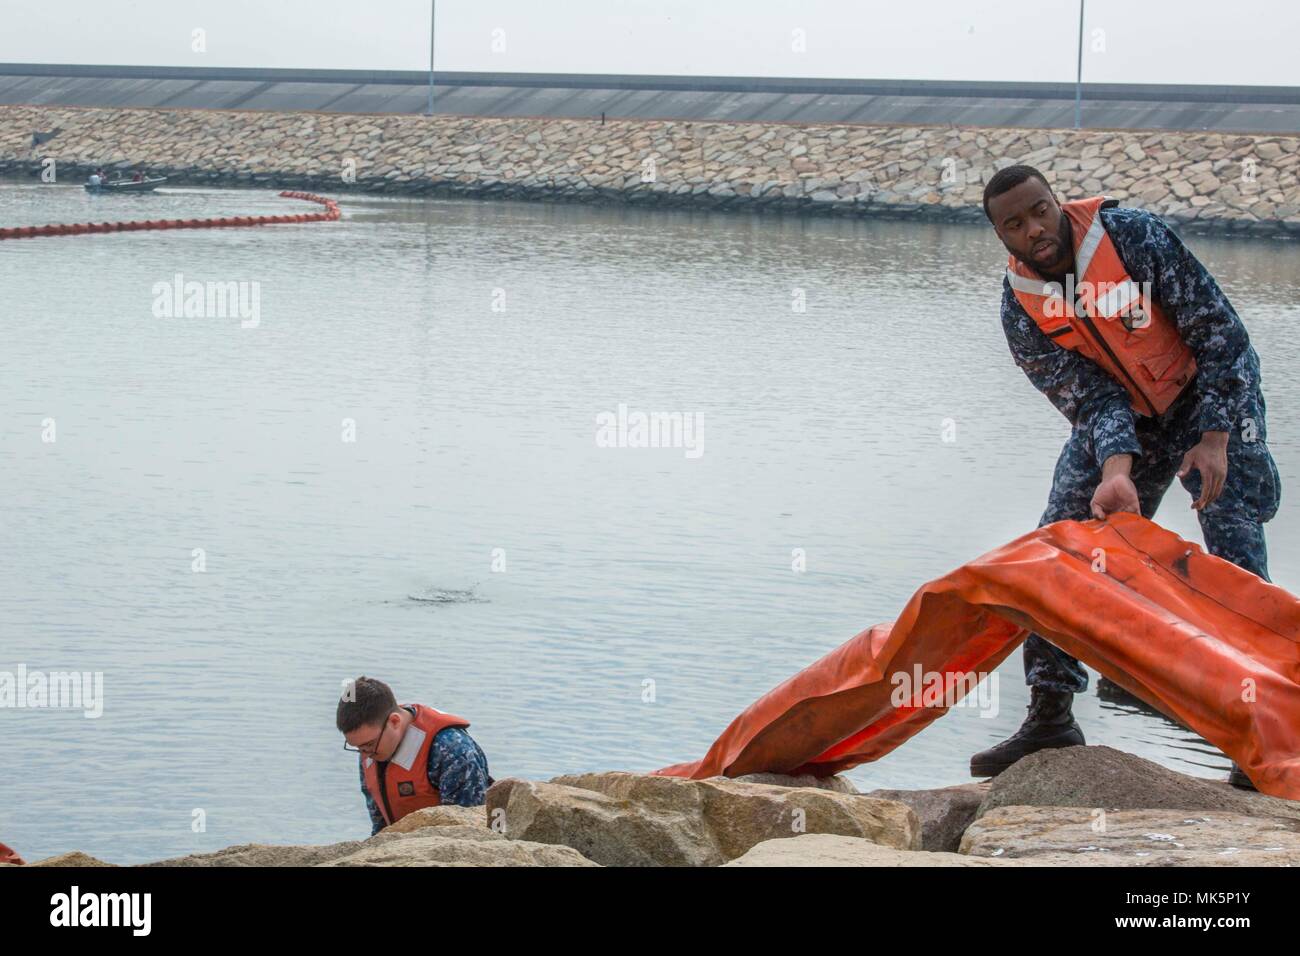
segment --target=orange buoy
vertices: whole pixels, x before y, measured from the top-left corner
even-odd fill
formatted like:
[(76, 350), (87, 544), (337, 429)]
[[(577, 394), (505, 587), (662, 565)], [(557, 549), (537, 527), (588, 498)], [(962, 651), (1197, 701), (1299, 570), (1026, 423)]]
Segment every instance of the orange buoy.
[(285, 190), (279, 193), (279, 197), (298, 199), (324, 205), (327, 209), (323, 213), (268, 216), (227, 217), (208, 219), (141, 220), (100, 223), (57, 224), (0, 228), (0, 240), (46, 236), (153, 230), (232, 227), (247, 227), (270, 224), (335, 221), (342, 217), (336, 201), (309, 193)]

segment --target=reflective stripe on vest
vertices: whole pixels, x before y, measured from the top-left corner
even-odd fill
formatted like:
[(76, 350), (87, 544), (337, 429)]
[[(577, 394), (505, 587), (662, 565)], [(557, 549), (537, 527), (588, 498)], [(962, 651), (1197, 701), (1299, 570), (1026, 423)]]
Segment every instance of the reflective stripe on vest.
[(1134, 411), (1146, 416), (1163, 415), (1192, 380), (1196, 371), (1195, 357), (1161, 307), (1129, 275), (1103, 225), (1099, 211), (1118, 202), (1101, 196), (1063, 203), (1061, 209), (1070, 220), (1075, 248), (1075, 266), (1068, 289), (1047, 280), (1013, 256), (1009, 257), (1006, 277), (1019, 303), (1054, 344), (1078, 352), (1095, 362), (1127, 389)]
[(389, 826), (415, 810), (440, 805), (440, 792), (430, 782), (428, 776), (429, 749), (438, 733), (448, 727), (470, 727), (469, 722), (455, 715), (444, 713), (423, 705), (402, 705), (415, 710), (414, 717), (389, 761), (380, 764), (369, 757), (361, 757), (366, 788)]

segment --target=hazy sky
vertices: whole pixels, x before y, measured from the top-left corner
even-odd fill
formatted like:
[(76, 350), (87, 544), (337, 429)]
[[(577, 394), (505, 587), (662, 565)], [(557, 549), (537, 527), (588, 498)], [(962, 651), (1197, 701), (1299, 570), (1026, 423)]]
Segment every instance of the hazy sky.
[[(437, 0), (437, 69), (517, 72), (584, 72), (936, 79), (1074, 81), (1078, 1), (992, 2), (980, 0), (549, 0)], [(0, 62), (404, 69), (428, 69), (429, 0), (63, 0), (0, 0)], [(1085, 24), (1084, 80), (1098, 82), (1300, 85), (1300, 59), (1293, 48), (1300, 37), (1300, 4), (1292, 0), (1088, 0)], [(194, 30), (206, 31), (206, 53), (192, 50)]]

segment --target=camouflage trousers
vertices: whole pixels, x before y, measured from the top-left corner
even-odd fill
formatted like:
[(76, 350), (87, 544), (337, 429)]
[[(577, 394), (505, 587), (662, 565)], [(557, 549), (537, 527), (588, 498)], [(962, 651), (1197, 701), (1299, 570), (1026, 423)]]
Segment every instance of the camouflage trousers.
[[(1227, 476), (1220, 497), (1197, 513), (1207, 551), (1269, 581), (1263, 524), (1275, 516), (1280, 500), (1281, 482), (1275, 463), (1262, 436), (1265, 432), (1262, 417), (1251, 434), (1240, 428), (1229, 432)], [(1196, 417), (1195, 389), (1191, 387), (1159, 418), (1136, 417), (1136, 433), (1144, 453), (1134, 459), (1132, 474), (1143, 516), (1153, 518), (1164, 495), (1174, 480), (1184, 454), (1200, 440)], [(1085, 520), (1091, 517), (1090, 501), (1102, 475), (1089, 437), (1076, 429), (1067, 441), (1056, 464), (1049, 500), (1039, 526), (1062, 520)], [(1082, 692), (1088, 688), (1089, 676), (1079, 661), (1032, 633), (1023, 645), (1026, 684), (1061, 691)], [(1179, 480), (1195, 502), (1201, 491), (1201, 476), (1196, 470)], [(1258, 397), (1258, 409), (1264, 410), (1262, 395)]]

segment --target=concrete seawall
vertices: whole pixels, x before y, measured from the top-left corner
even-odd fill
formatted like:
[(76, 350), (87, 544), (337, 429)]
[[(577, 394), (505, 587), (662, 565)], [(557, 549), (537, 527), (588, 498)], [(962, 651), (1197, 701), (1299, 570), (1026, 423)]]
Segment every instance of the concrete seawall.
[[(1153, 211), (1188, 231), (1300, 237), (1300, 136), (1169, 131), (1047, 130), (713, 122), (599, 120), (0, 106), (0, 174), (35, 176), (52, 161), (58, 182), (80, 182), (94, 166), (143, 167), (182, 183), (311, 189), (336, 194), (351, 192), (515, 198), (715, 209), (795, 211), (816, 214), (982, 222), (982, 186), (997, 168), (1019, 161), (1040, 167), (1063, 199), (1103, 193)], [(34, 149), (31, 134), (59, 129), (58, 134)]]
[[(1300, 134), (1300, 87), (1187, 84), (1082, 83), (1081, 92), (1074, 83), (881, 79), (438, 71), (432, 90), (436, 113), (460, 116), (651, 120), (1003, 127), (1038, 129), (1072, 127), (1077, 108), (1084, 128)], [(430, 75), (422, 71), (136, 66), (0, 63), (0, 104), (127, 109), (215, 109), (244, 111), (418, 114), (429, 112)]]

